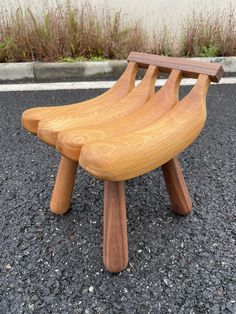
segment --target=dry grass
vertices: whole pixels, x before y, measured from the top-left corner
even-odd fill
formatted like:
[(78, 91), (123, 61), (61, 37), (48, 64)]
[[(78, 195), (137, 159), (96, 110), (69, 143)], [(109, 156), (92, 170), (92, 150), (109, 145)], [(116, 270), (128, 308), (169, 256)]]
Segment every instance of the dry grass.
[(232, 8), (223, 12), (218, 11), (197, 13), (193, 11), (191, 15), (182, 22), (181, 35), (177, 38), (172, 37), (166, 25), (159, 32), (152, 31), (151, 36), (138, 20), (125, 21), (121, 11), (111, 12), (108, 8), (99, 13), (87, 2), (82, 2), (72, 7), (68, 0), (64, 6), (58, 4), (54, 7), (44, 6), (43, 15), (37, 18), (29, 8), (24, 10), (20, 8), (6, 12), (0, 12), (0, 62), (41, 60), (48, 61), (69, 60), (86, 58), (91, 59), (102, 58), (115, 59), (126, 58), (127, 54), (132, 50), (168, 55), (187, 56), (195, 56), (236, 55), (236, 20), (235, 13)]
[(227, 10), (221, 11), (223, 10), (199, 11), (201, 12), (192, 11), (191, 15), (185, 19), (182, 23), (181, 35), (182, 35), (179, 47), (180, 51), (180, 55), (187, 56), (231, 56), (236, 55), (236, 17), (234, 9), (230, 6)]
[(136, 21), (122, 25), (121, 16), (122, 16), (120, 11), (113, 14), (105, 10), (98, 14), (92, 6), (87, 2), (72, 8), (69, 1), (65, 6), (59, 4), (55, 7), (46, 7), (43, 9), (44, 15), (37, 19), (30, 9), (23, 10), (19, 8), (15, 11), (10, 11), (0, 16), (0, 61), (21, 61), (36, 60), (53, 61), (62, 58), (75, 58), (81, 56), (86, 57), (123, 58), (131, 48), (137, 50), (142, 50), (146, 43), (145, 34)]

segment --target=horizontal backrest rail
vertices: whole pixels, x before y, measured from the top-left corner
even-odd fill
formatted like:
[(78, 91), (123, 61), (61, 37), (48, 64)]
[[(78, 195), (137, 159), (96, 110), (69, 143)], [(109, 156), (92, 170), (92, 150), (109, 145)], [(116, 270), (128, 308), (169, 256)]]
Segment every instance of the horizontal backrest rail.
[(213, 82), (219, 82), (224, 73), (223, 67), (221, 65), (213, 63), (194, 60), (186, 58), (180, 58), (161, 56), (152, 54), (136, 52), (131, 52), (126, 60), (136, 62), (140, 68), (147, 68), (150, 64), (157, 66), (160, 72), (170, 73), (172, 69), (180, 70), (185, 77), (197, 78), (199, 74), (204, 74), (208, 75)]

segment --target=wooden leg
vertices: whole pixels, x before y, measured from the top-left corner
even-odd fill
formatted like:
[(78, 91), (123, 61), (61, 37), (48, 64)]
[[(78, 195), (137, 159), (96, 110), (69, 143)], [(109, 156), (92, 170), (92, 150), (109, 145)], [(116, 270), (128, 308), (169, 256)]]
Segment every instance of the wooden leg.
[(127, 234), (126, 211), (125, 192), (124, 181), (115, 182), (111, 181), (105, 181), (104, 190), (104, 220), (103, 255), (103, 261), (105, 266), (107, 270), (113, 273), (117, 273), (125, 269), (128, 263), (128, 243)]
[(74, 183), (75, 178), (77, 170), (77, 167), (78, 163), (74, 161), (72, 161), (62, 156), (60, 162), (54, 187), (51, 199), (50, 204), (51, 211), (57, 214), (65, 214), (69, 209), (71, 205), (71, 200)]
[(175, 157), (162, 166), (162, 168), (164, 176), (167, 189), (170, 199), (173, 210), (176, 214), (183, 215), (185, 215), (191, 212), (192, 208), (192, 204), (190, 196), (183, 176), (177, 157)]

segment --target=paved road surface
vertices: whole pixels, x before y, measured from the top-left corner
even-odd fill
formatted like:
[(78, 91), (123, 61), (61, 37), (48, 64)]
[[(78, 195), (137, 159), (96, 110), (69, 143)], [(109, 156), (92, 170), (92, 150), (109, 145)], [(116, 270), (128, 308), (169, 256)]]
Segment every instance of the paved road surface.
[[(97, 95), (103, 90), (85, 90), (10, 92), (0, 93), (0, 214), (0, 314), (39, 313), (67, 314), (82, 313), (128, 313), (171, 313), (175, 314), (236, 313), (235, 217), (235, 185), (236, 91), (235, 85), (220, 85), (210, 87), (208, 102), (209, 117), (205, 128), (196, 142), (179, 157), (193, 200), (193, 213), (185, 218), (174, 215), (171, 211), (161, 172), (156, 171), (127, 182), (127, 201), (130, 263), (128, 269), (118, 275), (112, 275), (105, 271), (102, 264), (102, 182), (94, 179), (80, 169), (77, 178), (71, 211), (63, 217), (55, 216), (48, 211), (48, 205), (59, 158), (55, 151), (21, 129), (20, 122), (21, 113), (31, 106), (69, 103)], [(190, 87), (184, 87), (184, 93)]]

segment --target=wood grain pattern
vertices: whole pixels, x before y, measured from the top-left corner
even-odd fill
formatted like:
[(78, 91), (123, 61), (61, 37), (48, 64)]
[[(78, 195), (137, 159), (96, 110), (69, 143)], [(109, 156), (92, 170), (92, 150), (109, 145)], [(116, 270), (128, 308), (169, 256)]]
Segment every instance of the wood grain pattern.
[(65, 214), (69, 209), (71, 205), (71, 199), (77, 168), (78, 163), (74, 161), (72, 161), (62, 156), (61, 159), (56, 179), (51, 199), (50, 205), (51, 211), (55, 213), (56, 214)]
[(206, 117), (206, 95), (210, 80), (208, 76), (200, 74), (196, 84), (187, 96), (176, 104), (169, 112), (152, 124), (142, 129), (126, 135), (102, 141), (84, 145), (81, 150), (79, 162), (82, 167), (94, 176), (107, 180), (118, 181), (126, 180), (146, 173), (166, 163), (191, 144), (201, 131), (205, 123)]
[(123, 181), (119, 182), (105, 181), (104, 186), (104, 225), (103, 248), (103, 261), (106, 269), (113, 273), (117, 273), (125, 269), (128, 263), (128, 245), (127, 232), (126, 215), (125, 192), (124, 183)]
[(137, 66), (145, 68), (152, 64), (157, 66), (161, 72), (170, 72), (172, 69), (181, 70), (184, 76), (188, 77), (197, 78), (199, 74), (203, 74), (208, 75), (213, 82), (218, 82), (224, 74), (224, 71), (222, 66), (218, 64), (207, 62), (198, 61), (186, 58), (178, 58), (162, 56), (157, 55), (138, 52), (131, 52), (126, 60), (130, 61), (135, 62), (139, 65)]
[[(93, 99), (80, 103), (58, 107), (36, 108), (25, 111), (22, 116), (22, 126), (50, 145), (56, 145), (62, 156), (50, 204), (51, 210), (58, 214), (65, 214), (70, 207), (72, 191), (78, 163), (92, 175), (105, 180), (104, 191), (104, 220), (103, 259), (106, 269), (115, 273), (122, 271), (128, 265), (128, 247), (124, 180), (144, 174), (158, 167), (162, 166), (168, 192), (174, 213), (185, 215), (191, 212), (192, 204), (176, 155), (190, 145), (198, 135), (205, 124), (206, 116), (206, 94), (211, 81), (219, 81), (223, 73), (222, 66), (198, 62), (186, 59), (165, 57), (133, 52), (128, 57), (129, 63), (124, 73), (114, 86), (107, 92)], [(178, 96), (179, 86), (182, 75), (198, 78), (196, 84), (188, 94), (180, 102)], [(154, 95), (154, 86), (157, 75), (161, 72), (171, 72), (168, 80), (165, 85)], [(139, 86), (134, 88), (134, 82), (138, 67), (149, 68)]]
[(58, 114), (73, 112), (75, 111), (82, 114), (88, 114), (95, 110), (101, 110), (101, 108), (108, 107), (121, 99), (125, 96), (134, 88), (135, 84), (135, 79), (138, 69), (137, 63), (130, 62), (124, 72), (114, 86), (106, 92), (101, 95), (86, 101), (69, 105), (59, 106), (44, 107), (40, 107), (29, 109), (24, 112), (22, 116), (22, 126), (33, 134), (37, 134), (38, 129), (38, 125), (41, 120), (48, 118), (52, 118)]
[(171, 109), (178, 101), (179, 86), (182, 75), (180, 71), (173, 70), (165, 85), (160, 89), (143, 105), (120, 119), (116, 117), (111, 121), (106, 122), (100, 125), (92, 125), (88, 128), (76, 128), (64, 130), (58, 134), (56, 145), (57, 150), (69, 159), (78, 161), (79, 159), (81, 147), (86, 144), (109, 138), (113, 138), (119, 136), (124, 135), (144, 127), (152, 123), (157, 120)]
[(120, 119), (144, 104), (155, 92), (155, 84), (156, 78), (158, 71), (155, 66), (150, 66), (146, 72), (144, 77), (138, 86), (133, 89), (127, 96), (123, 97), (120, 101), (110, 104), (104, 103), (101, 109), (94, 105), (91, 111), (87, 111), (89, 110), (84, 111), (76, 109), (62, 114), (61, 115), (57, 114), (54, 118), (50, 118), (44, 119), (39, 122), (37, 136), (47, 144), (55, 146), (56, 144), (57, 136), (60, 131), (71, 128), (80, 126), (81, 127), (88, 127), (91, 125), (100, 125), (115, 118), (119, 118)]
[(164, 176), (167, 189), (170, 199), (173, 211), (177, 214), (181, 215), (185, 215), (190, 213), (192, 210), (192, 204), (190, 196), (183, 176), (177, 157), (175, 157), (163, 165), (162, 164), (162, 168)]

